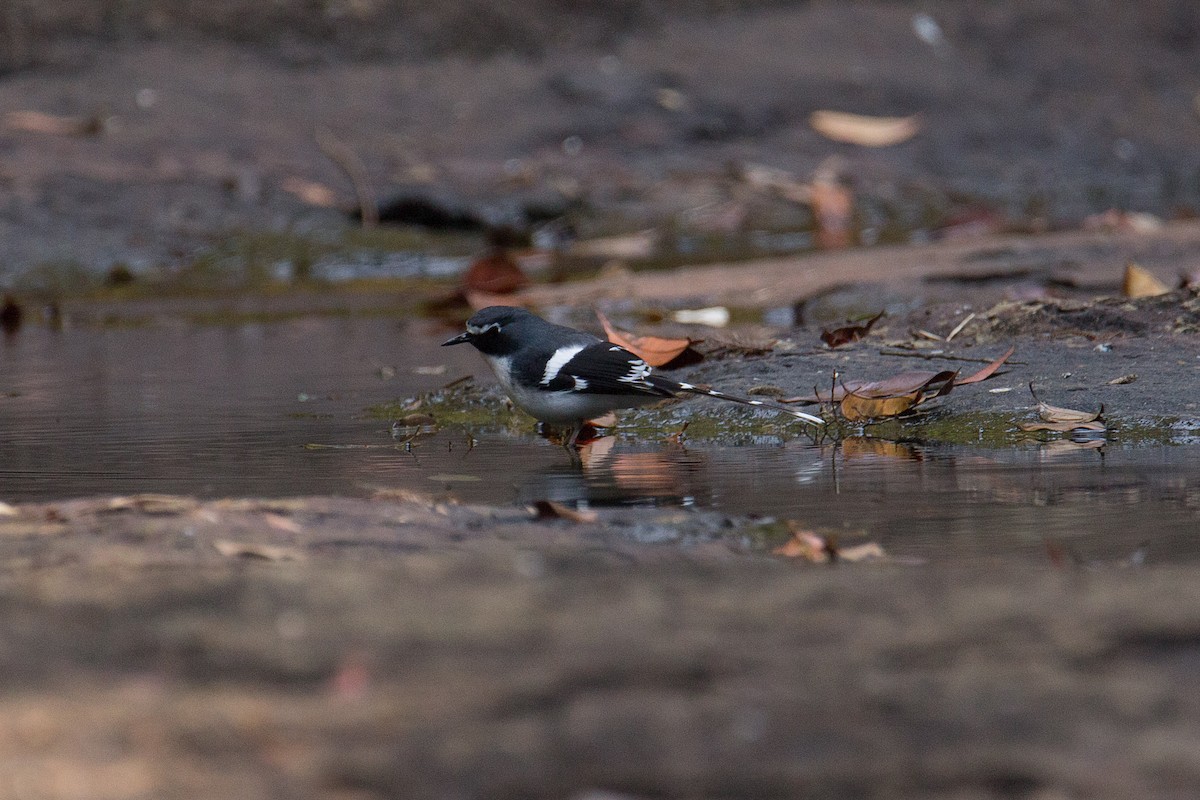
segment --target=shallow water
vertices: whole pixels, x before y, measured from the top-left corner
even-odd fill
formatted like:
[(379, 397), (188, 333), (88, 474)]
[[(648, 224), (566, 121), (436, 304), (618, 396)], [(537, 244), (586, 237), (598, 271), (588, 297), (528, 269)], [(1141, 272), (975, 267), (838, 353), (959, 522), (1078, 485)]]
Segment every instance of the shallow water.
[[(375, 318), (305, 318), (287, 322), (222, 327), (181, 325), (56, 331), (29, 326), (0, 344), (0, 501), (17, 502), (114, 493), (157, 492), (205, 496), (368, 495), (380, 488), (404, 488), (482, 503), (513, 504), (548, 498), (574, 504), (709, 508), (782, 520), (852, 539), (864, 534), (896, 553), (921, 557), (1044, 553), (1049, 539), (1070, 557), (1102, 561), (1190, 559), (1200, 554), (1200, 448), (1193, 446), (1088, 449), (1061, 442), (999, 450), (853, 439), (834, 446), (767, 436), (737, 444), (687, 441), (683, 445), (619, 435), (590, 444), (579, 463), (534, 432), (532, 423), (511, 434), (446, 428), (405, 446), (393, 439), (387, 422), (363, 414), (365, 408), (430, 391), (466, 374), (484, 375), (472, 350), (437, 346), (446, 333), (428, 322)], [(652, 525), (635, 535), (654, 538)]]

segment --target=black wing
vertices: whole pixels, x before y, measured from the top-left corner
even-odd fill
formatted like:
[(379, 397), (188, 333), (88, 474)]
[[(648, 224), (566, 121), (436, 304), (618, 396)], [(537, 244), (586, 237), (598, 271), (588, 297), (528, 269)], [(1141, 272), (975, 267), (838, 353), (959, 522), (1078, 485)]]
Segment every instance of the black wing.
[(542, 385), (547, 391), (571, 391), (587, 394), (622, 395), (648, 395), (664, 397), (676, 396), (668, 387), (672, 383), (651, 376), (651, 369), (644, 360), (625, 349), (610, 342), (602, 341), (584, 347), (564, 364), (548, 381), (543, 380)]

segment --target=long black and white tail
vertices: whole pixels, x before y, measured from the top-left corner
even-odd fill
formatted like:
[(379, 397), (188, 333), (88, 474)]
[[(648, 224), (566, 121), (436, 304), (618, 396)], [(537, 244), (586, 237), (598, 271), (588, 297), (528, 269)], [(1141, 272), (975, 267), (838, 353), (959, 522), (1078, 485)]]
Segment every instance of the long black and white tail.
[(825, 425), (824, 420), (819, 417), (799, 411), (774, 403), (734, 396), (715, 390), (703, 388), (687, 383), (670, 381), (658, 376), (651, 376), (649, 381), (671, 391), (702, 395), (745, 405), (769, 409), (792, 416), (812, 425)]

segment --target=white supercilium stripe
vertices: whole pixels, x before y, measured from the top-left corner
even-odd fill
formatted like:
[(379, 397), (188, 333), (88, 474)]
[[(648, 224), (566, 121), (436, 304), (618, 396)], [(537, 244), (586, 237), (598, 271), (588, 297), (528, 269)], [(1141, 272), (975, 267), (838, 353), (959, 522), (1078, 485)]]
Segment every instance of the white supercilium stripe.
[(541, 381), (541, 385), (547, 385), (555, 379), (562, 368), (573, 358), (584, 349), (586, 345), (570, 345), (559, 348), (551, 357), (546, 364), (544, 375)]

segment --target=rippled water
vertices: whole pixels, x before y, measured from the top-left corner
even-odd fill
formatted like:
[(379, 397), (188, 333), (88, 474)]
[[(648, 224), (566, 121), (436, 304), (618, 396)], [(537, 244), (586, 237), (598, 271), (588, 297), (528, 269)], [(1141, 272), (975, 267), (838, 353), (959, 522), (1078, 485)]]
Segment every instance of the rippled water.
[(16, 502), (113, 493), (160, 492), (206, 496), (367, 495), (382, 487), (451, 494), (467, 502), (506, 504), (551, 499), (572, 503), (702, 507), (795, 521), (818, 530), (863, 533), (897, 551), (917, 555), (1042, 552), (1049, 538), (1084, 560), (1179, 559), (1200, 554), (1200, 448), (1190, 446), (1092, 449), (1061, 443), (996, 450), (852, 439), (837, 445), (767, 439), (744, 445), (689, 442), (681, 445), (616, 436), (591, 444), (578, 462), (529, 428), (518, 434), (484, 433), (448, 428), (418, 439), (408, 448), (392, 439), (387, 421), (367, 417), (363, 409), (437, 388), (462, 375), (485, 374), (469, 348), (439, 348), (444, 333), (423, 320), (307, 318), (287, 322), (223, 327), (182, 325), (121, 329), (25, 329), (0, 343), (0, 500)]

